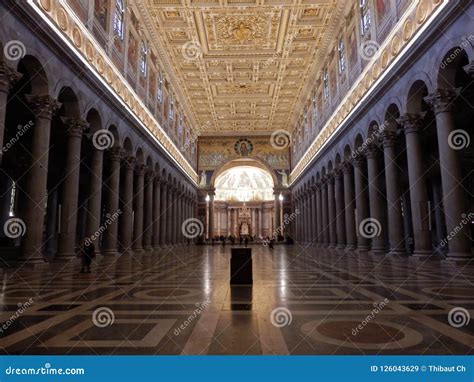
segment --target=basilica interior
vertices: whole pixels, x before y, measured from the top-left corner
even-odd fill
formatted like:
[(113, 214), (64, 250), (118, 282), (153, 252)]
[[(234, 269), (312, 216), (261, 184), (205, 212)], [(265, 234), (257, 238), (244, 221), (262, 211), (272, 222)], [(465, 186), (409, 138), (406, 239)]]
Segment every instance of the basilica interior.
[[(0, 329), (2, 354), (259, 355), (474, 354), (474, 259), (474, 128), (474, 4), (468, 0), (219, 0), (5, 0), (0, 3), (0, 214)], [(233, 284), (233, 262), (240, 250), (250, 254), (251, 283)]]

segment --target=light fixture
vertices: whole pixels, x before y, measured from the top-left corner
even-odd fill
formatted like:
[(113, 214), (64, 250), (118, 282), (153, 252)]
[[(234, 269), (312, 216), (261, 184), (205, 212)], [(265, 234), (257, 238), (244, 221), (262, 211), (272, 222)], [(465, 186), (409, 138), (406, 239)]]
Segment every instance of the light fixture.
[(278, 199), (279, 197), (279, 199), (281, 203), (284, 199), (283, 195), (280, 193)]
[(210, 198), (209, 194), (207, 194), (205, 199), (208, 204), (210, 202)]

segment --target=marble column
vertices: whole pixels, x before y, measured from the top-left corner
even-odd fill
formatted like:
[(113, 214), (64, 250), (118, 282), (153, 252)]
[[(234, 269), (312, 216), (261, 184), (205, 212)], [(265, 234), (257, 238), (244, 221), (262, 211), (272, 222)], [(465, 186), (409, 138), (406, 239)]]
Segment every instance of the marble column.
[(152, 249), (158, 249), (160, 245), (160, 216), (161, 210), (160, 206), (161, 202), (161, 184), (159, 176), (155, 176), (153, 180), (153, 207), (152, 220), (153, 218), (152, 227)]
[(181, 229), (182, 222), (180, 220), (180, 207), (181, 191), (178, 189), (176, 192), (176, 194), (173, 205), (173, 214), (174, 218), (173, 223), (174, 221), (173, 227), (174, 225), (173, 234), (173, 245), (179, 245), (180, 241)]
[(344, 195), (343, 174), (341, 170), (337, 169), (335, 172), (335, 192), (336, 214), (337, 238), (337, 249), (344, 249), (346, 245), (346, 231), (345, 222)]
[(161, 189), (160, 202), (160, 234), (159, 241), (160, 247), (165, 247), (167, 244), (167, 203), (168, 199), (167, 192), (168, 189), (166, 179), (161, 179), (160, 185)]
[(388, 227), (390, 250), (390, 254), (402, 255), (406, 255), (404, 232), (404, 225), (401, 204), (401, 196), (399, 182), (400, 176), (396, 162), (397, 158), (397, 150), (396, 150), (398, 135), (396, 131), (387, 129), (383, 133), (384, 158), (387, 196), (388, 218)]
[[(386, 249), (384, 233), (384, 202), (381, 189), (379, 158), (379, 148), (374, 144), (367, 145), (367, 158), (368, 176), (369, 194), (370, 216), (371, 222), (363, 225), (363, 231), (371, 237), (371, 254), (386, 254), (387, 250)], [(366, 230), (369, 226), (375, 228), (372, 230)]]
[(231, 211), (227, 206), (227, 235), (228, 237), (231, 233)]
[(461, 166), (460, 150), (462, 147), (457, 146), (456, 136), (464, 137), (470, 133), (466, 131), (455, 131), (455, 125), (453, 113), (454, 102), (458, 94), (457, 90), (440, 89), (424, 99), (431, 105), (436, 117), (436, 128), (437, 132), (444, 207), (447, 232), (451, 235), (448, 244), (449, 251), (447, 255), (449, 260), (468, 260), (473, 257), (471, 250), (470, 234), (469, 230), (471, 222), (463, 223), (469, 212), (467, 206), (467, 197), (462, 184), (463, 178)]
[(176, 191), (174, 187), (170, 184), (168, 184), (167, 195), (167, 202), (166, 219), (167, 223), (166, 230), (166, 243), (169, 247), (173, 245), (173, 234), (175, 221), (174, 220), (174, 196)]
[(144, 209), (144, 227), (143, 242), (143, 246), (145, 250), (150, 251), (154, 248), (152, 246), (153, 224), (153, 186), (155, 174), (151, 170), (145, 174), (145, 186)]
[[(93, 147), (92, 156), (90, 166), (90, 173), (89, 194), (87, 206), (86, 227), (86, 236), (89, 238), (95, 237), (96, 233), (98, 233), (100, 227), (101, 213), (102, 186), (103, 186), (102, 178), (103, 166), (103, 150), (99, 150)], [(94, 244), (96, 253), (100, 253), (99, 240), (95, 240)]]
[(77, 218), (77, 216), (81, 154), (81, 145), (83, 133), (88, 126), (87, 121), (81, 119), (71, 118), (62, 118), (62, 122), (67, 130), (67, 155), (65, 167), (65, 175), (62, 186), (61, 211), (61, 231), (59, 236), (58, 253), (58, 257), (71, 257), (75, 256)]
[(322, 185), (320, 182), (316, 183), (316, 209), (317, 231), (317, 242), (318, 246), (322, 246), (324, 242), (324, 229), (323, 225), (324, 225), (323, 217), (322, 194)]
[(262, 208), (264, 207), (260, 207), (259, 209), (258, 207), (258, 222), (259, 232), (259, 236), (263, 236), (263, 219)]
[[(12, 69), (4, 62), (0, 60), (0, 148), (4, 148), (4, 141), (5, 123), (7, 106), (8, 94), (11, 88), (22, 76), (22, 74), (18, 73)], [(3, 150), (0, 149), (0, 165), (2, 164)]]
[(274, 229), (272, 233), (273, 236), (276, 236), (276, 239), (281, 232), (281, 204), (279, 198), (279, 192), (275, 190), (274, 195)]
[(369, 217), (368, 194), (366, 184), (366, 179), (364, 167), (365, 167), (365, 160), (362, 156), (358, 156), (353, 160), (354, 172), (355, 195), (356, 205), (356, 217), (357, 247), (357, 251), (363, 253), (369, 251), (369, 242), (366, 235), (361, 235), (361, 231), (360, 227), (361, 223)]
[(346, 162), (343, 165), (344, 196), (344, 204), (346, 235), (346, 249), (352, 250), (356, 249), (357, 239), (355, 225), (355, 198), (354, 193), (353, 170), (352, 163)]
[(303, 238), (303, 242), (306, 243), (310, 242), (310, 234), (311, 230), (310, 223), (310, 214), (309, 207), (310, 203), (309, 201), (310, 195), (308, 190), (307, 190), (304, 195), (303, 209), (304, 211), (304, 221), (303, 225), (304, 231)]
[(134, 212), (133, 235), (133, 249), (135, 253), (143, 252), (144, 226), (144, 179), (146, 168), (146, 166), (142, 165), (137, 165), (135, 171), (134, 198)]
[(311, 241), (312, 245), (316, 245), (318, 241), (318, 236), (317, 207), (317, 188), (314, 184), (311, 188), (311, 209), (310, 207), (311, 215), (311, 228), (312, 226), (311, 235)]
[(120, 241), (122, 253), (127, 254), (132, 253), (132, 243), (133, 221), (133, 186), (134, 170), (136, 159), (133, 157), (124, 158), (123, 169), (124, 174), (123, 179), (123, 191), (122, 195), (123, 199), (123, 212), (120, 227)]
[(414, 238), (414, 255), (420, 257), (430, 256), (432, 254), (428, 202), (428, 196), (422, 149), (419, 131), (424, 119), (419, 115), (407, 114), (398, 119), (399, 124), (404, 128), (406, 140), (406, 148), (408, 168), (410, 197), (411, 202), (412, 220)]
[(210, 199), (208, 203), (209, 207), (209, 239), (212, 239), (214, 236), (214, 192), (209, 192), (208, 194)]
[(329, 218), (328, 195), (328, 179), (324, 177), (322, 185), (322, 191), (321, 195), (322, 199), (321, 201), (322, 207), (322, 217), (323, 237), (323, 243), (324, 247), (328, 247), (330, 242), (329, 225)]
[[(123, 213), (123, 211), (119, 209), (119, 201), (120, 169), (120, 162), (122, 158), (122, 151), (118, 148), (113, 148), (108, 152), (109, 166), (109, 172), (107, 182), (107, 188), (104, 190), (107, 194), (105, 205), (106, 209), (106, 216), (112, 217)], [(118, 254), (118, 218), (113, 220), (104, 233), (103, 239), (102, 252), (103, 255), (113, 255)]]
[(336, 248), (337, 240), (336, 212), (335, 195), (335, 177), (331, 174), (328, 178), (327, 198), (328, 207), (328, 211), (329, 217), (328, 215), (329, 233), (329, 248)]
[(31, 154), (32, 158), (32, 162), (27, 175), (25, 215), (24, 220), (26, 231), (22, 243), (22, 255), (29, 261), (33, 262), (42, 259), (42, 246), (43, 230), (45, 214), (45, 207), (47, 199), (47, 183), (49, 152), (49, 148), (52, 114), (61, 106), (56, 100), (47, 95), (43, 96), (33, 96), (31, 95), (26, 97), (29, 104), (35, 115), (35, 123), (33, 127), (32, 148)]

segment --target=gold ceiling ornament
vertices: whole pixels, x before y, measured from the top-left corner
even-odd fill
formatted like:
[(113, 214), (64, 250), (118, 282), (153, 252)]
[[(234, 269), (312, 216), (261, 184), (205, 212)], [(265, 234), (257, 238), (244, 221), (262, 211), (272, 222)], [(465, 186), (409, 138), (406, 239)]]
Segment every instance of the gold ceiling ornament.
[[(146, 28), (151, 31), (159, 51), (169, 65), (173, 82), (178, 84), (184, 95), (184, 100), (190, 112), (189, 117), (197, 127), (210, 120), (210, 126), (203, 135), (228, 135), (237, 136), (249, 131), (253, 134), (266, 135), (277, 129), (292, 130), (291, 123), (292, 115), (297, 99), (302, 93), (305, 84), (313, 80), (311, 74), (312, 66), (321, 64), (325, 47), (331, 39), (332, 29), (326, 27), (340, 21), (347, 3), (342, 0), (319, 0), (317, 4), (302, 4), (296, 2), (282, 6), (266, 1), (250, 5), (238, 5), (217, 2), (199, 6), (194, 2), (183, 1), (172, 5), (163, 0), (136, 0)], [(203, 55), (192, 62), (184, 57), (180, 49), (186, 41), (199, 42)], [(174, 34), (178, 30), (184, 32), (187, 38), (181, 38)], [(171, 17), (170, 11), (180, 12), (180, 18)]]

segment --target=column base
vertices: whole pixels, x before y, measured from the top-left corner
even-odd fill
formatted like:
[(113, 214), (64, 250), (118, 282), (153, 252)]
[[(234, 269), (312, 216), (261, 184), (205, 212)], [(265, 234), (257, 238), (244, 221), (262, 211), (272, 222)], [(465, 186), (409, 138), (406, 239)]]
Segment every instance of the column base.
[(115, 249), (110, 249), (112, 250), (104, 250), (101, 252), (103, 257), (108, 256), (115, 256), (120, 255), (120, 253), (119, 251)]
[(459, 262), (464, 262), (474, 260), (474, 257), (472, 253), (464, 252), (448, 252), (447, 257), (446, 255), (446, 260), (450, 261)]
[(142, 248), (133, 248), (133, 252), (136, 254), (139, 254), (144, 252), (144, 249)]
[(388, 251), (388, 255), (393, 256), (407, 257), (411, 256), (404, 250), (400, 249), (391, 249)]
[(365, 247), (359, 247), (354, 251), (358, 254), (365, 255), (367, 255), (370, 249), (371, 248), (367, 247), (363, 246)]
[(389, 251), (385, 248), (377, 248), (373, 249), (370, 249), (368, 252), (369, 255), (379, 256), (388, 254)]
[(153, 251), (153, 247), (149, 246), (151, 247), (146, 247), (145, 246), (144, 251), (148, 252), (152, 252)]
[(61, 261), (70, 260), (74, 258), (77, 258), (76, 253), (71, 251), (72, 252), (67, 252), (57, 253), (53, 260), (55, 261), (57, 260)]
[(433, 254), (432, 251), (428, 250), (418, 250), (413, 253), (412, 257), (420, 259), (426, 259), (432, 257)]

